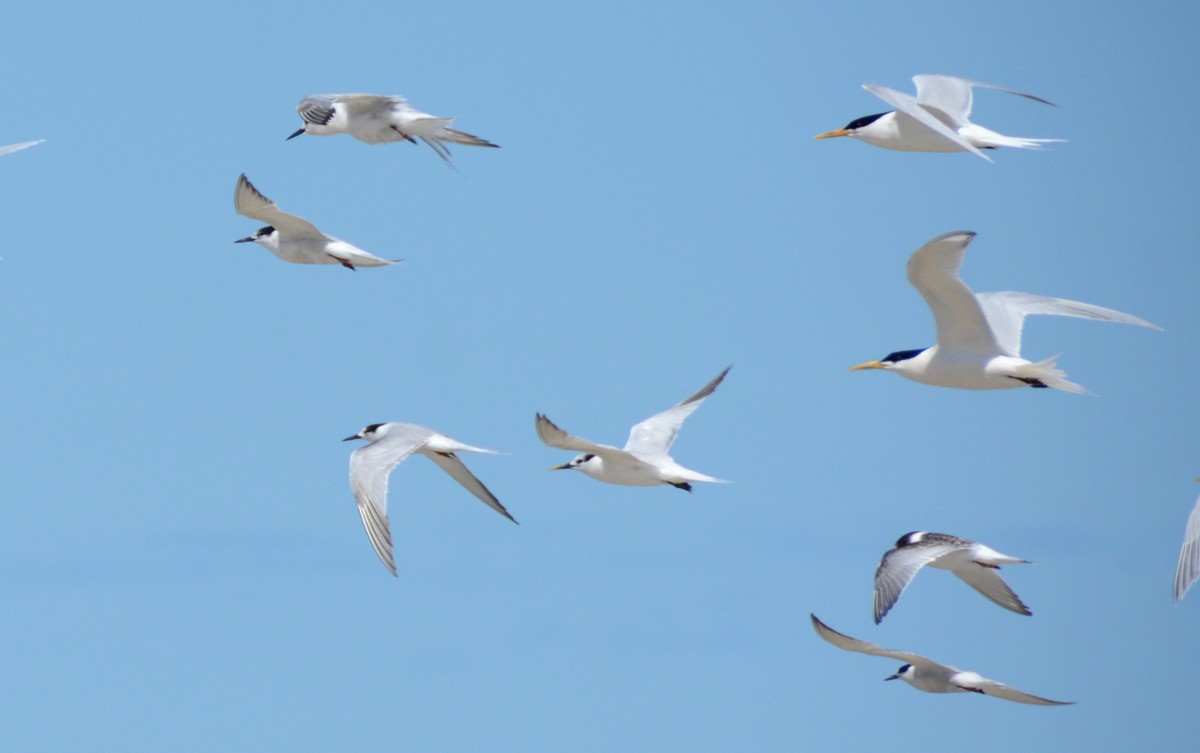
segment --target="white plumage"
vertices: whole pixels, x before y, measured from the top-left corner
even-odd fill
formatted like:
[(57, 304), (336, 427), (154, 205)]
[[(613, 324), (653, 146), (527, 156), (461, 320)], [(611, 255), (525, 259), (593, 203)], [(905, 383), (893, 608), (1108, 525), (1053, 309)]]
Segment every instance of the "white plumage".
[(943, 152), (969, 151), (988, 161), (993, 161), (980, 150), (1007, 147), (1033, 149), (1045, 143), (1064, 141), (1060, 139), (1041, 139), (1007, 136), (970, 122), (974, 87), (998, 90), (1046, 104), (1053, 104), (1034, 95), (1008, 88), (952, 76), (927, 74), (912, 77), (918, 91), (915, 96), (874, 84), (864, 84), (863, 88), (894, 107), (894, 111), (858, 118), (845, 127), (817, 135), (816, 139), (851, 137), (879, 147), (900, 151)]
[(509, 520), (516, 521), (494, 495), (466, 467), (456, 453), (464, 451), (491, 454), (499, 454), (495, 451), (464, 444), (435, 431), (418, 425), (395, 422), (369, 425), (357, 434), (347, 437), (344, 441), (363, 439), (370, 443), (352, 452), (350, 459), (350, 483), (365, 529), (378, 556), (388, 570), (396, 575), (388, 514), (388, 482), (391, 471), (414, 452), (426, 456), (475, 496)]
[(1130, 324), (1161, 330), (1149, 321), (1111, 309), (1080, 302), (1011, 291), (974, 294), (959, 276), (959, 268), (975, 232), (957, 231), (936, 237), (913, 253), (906, 268), (909, 281), (923, 297), (934, 315), (938, 335), (934, 347), (894, 352), (880, 360), (858, 364), (850, 370), (883, 369), (928, 385), (982, 390), (1024, 387), (1050, 387), (1074, 393), (1086, 392), (1085, 388), (1066, 380), (1066, 373), (1056, 368), (1056, 355), (1035, 363), (1020, 356), (1021, 333), (1026, 315), (1054, 315)]
[(625, 485), (644, 486), (667, 484), (691, 492), (690, 482), (721, 482), (721, 480), (686, 468), (675, 462), (668, 453), (682, 424), (722, 382), (731, 367), (727, 367), (716, 377), (695, 393), (677, 404), (633, 426), (623, 449), (595, 443), (567, 433), (542, 414), (535, 414), (535, 425), (539, 438), (549, 446), (583, 453), (567, 463), (549, 470), (574, 469), (603, 482)]

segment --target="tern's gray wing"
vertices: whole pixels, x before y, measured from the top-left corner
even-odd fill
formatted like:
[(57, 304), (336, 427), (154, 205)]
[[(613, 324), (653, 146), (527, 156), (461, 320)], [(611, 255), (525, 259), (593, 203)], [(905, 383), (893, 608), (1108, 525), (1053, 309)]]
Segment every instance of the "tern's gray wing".
[(873, 601), (875, 623), (879, 624), (896, 602), (920, 569), (933, 561), (950, 552), (969, 547), (967, 543), (961, 544), (944, 541), (924, 541), (914, 544), (895, 548), (885, 553), (876, 571)]
[(327, 125), (334, 115), (335, 95), (313, 95), (304, 98), (297, 106), (297, 110), (305, 122), (314, 125)]
[(1026, 693), (973, 672), (958, 672), (951, 676), (950, 681), (956, 686), (1005, 700), (1036, 705), (1070, 705), (1074, 702), (1065, 702), (1052, 700)]
[(235, 190), (235, 209), (240, 214), (263, 222), (275, 228), (282, 234), (300, 238), (329, 239), (318, 228), (305, 219), (283, 212), (270, 200), (253, 186), (243, 173), (239, 178)]
[(810, 613), (812, 624), (818, 635), (828, 642), (844, 650), (894, 659), (917, 666), (946, 668), (945, 666), (914, 653), (890, 650), (882, 648), (877, 645), (847, 636), (829, 627), (819, 620), (815, 615)]
[(959, 270), (967, 247), (976, 235), (971, 231), (957, 231), (934, 238), (912, 254), (907, 266), (907, 278), (927, 302), (935, 318), (938, 348), (971, 352), (996, 353), (998, 348), (983, 309), (977, 298), (959, 276)]
[(425, 452), (424, 454), (470, 492), (490, 507), (516, 524), (516, 521), (490, 490), (472, 474), (459, 457), (455, 453), (433, 452)]
[(998, 573), (998, 568), (979, 565), (972, 562), (951, 570), (954, 574), (992, 602), (1008, 610), (1028, 616), (1033, 614), (1029, 609), (1011, 589)]
[(667, 454), (682, 424), (721, 383), (732, 367), (726, 368), (702, 388), (676, 405), (632, 426), (624, 451), (644, 455)]
[(987, 88), (1016, 95), (1045, 104), (1054, 105), (1049, 101), (1031, 94), (1001, 86), (945, 75), (919, 75), (912, 77), (917, 89), (917, 101), (923, 105), (937, 108), (961, 124), (967, 123), (972, 109), (972, 87)]
[(335, 103), (344, 107), (348, 115), (383, 115), (395, 109), (407, 110), (411, 109), (404, 97), (392, 95), (379, 95), (360, 93), (324, 95), (333, 99)]
[(44, 140), (33, 140), (4, 146), (0, 146), (0, 156), (18, 151), (43, 143)]
[(556, 425), (544, 415), (539, 413), (535, 418), (535, 425), (539, 438), (547, 445), (555, 448), (602, 455), (614, 452), (624, 454), (616, 447), (597, 444), (569, 434)]
[(1159, 326), (1137, 317), (1112, 309), (1070, 300), (1011, 291), (979, 293), (976, 296), (997, 343), (1003, 353), (1012, 356), (1019, 356), (1021, 338), (1024, 318), (1029, 315), (1054, 315), (1136, 325), (1161, 330)]
[(355, 450), (350, 457), (350, 485), (366, 530), (374, 549), (383, 563), (393, 575), (397, 575), (392, 552), (392, 542), (387, 514), (388, 479), (392, 469), (425, 443), (433, 433), (427, 430), (394, 430), (380, 440)]
[(990, 158), (958, 133), (955, 129), (960, 124), (955, 122), (948, 116), (944, 116), (946, 121), (939, 117), (940, 112), (927, 109), (913, 96), (877, 84), (864, 84), (863, 88), (889, 104), (899, 112), (910, 117), (939, 135), (963, 149), (973, 153), (990, 162)]
[(1183, 543), (1178, 561), (1174, 584), (1174, 599), (1177, 604), (1200, 576), (1200, 499), (1198, 499), (1188, 519)]

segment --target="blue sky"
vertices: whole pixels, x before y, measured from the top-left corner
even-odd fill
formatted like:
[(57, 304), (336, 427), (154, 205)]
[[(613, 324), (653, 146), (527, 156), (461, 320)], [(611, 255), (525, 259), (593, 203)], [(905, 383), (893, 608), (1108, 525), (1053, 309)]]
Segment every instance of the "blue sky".
[[(1170, 585), (1186, 518), (1196, 495), (1197, 214), (1195, 8), (996, 4), (605, 3), (299, 4), (12, 6), (1, 51), (9, 109), (0, 144), (45, 137), (44, 145), (0, 159), (5, 247), (1, 250), (0, 583), (5, 747), (14, 750), (140, 750), (712, 751), (879, 750), (942, 731), (982, 751), (1177, 750), (1194, 737), (1200, 595), (1173, 607)], [(1146, 317), (1166, 332), (1048, 317), (1027, 322), (1024, 355), (1051, 356), (1094, 396), (1025, 389), (985, 394), (934, 388), (847, 366), (933, 341), (932, 317), (903, 274), (908, 254), (932, 237), (958, 228), (976, 231), (962, 274), (977, 291), (1011, 289), (1082, 300)], [(957, 74), (1035, 93), (1059, 107), (979, 91), (974, 119), (1009, 135), (1069, 139), (1042, 152), (998, 151), (995, 166), (969, 155), (905, 154), (811, 136), (887, 108), (859, 86), (868, 81), (908, 91), (915, 73)], [(513, 527), (419, 457), (392, 475), (391, 514), (399, 579), (390, 578), (369, 547), (347, 485), (348, 434), (389, 419), (419, 423), (506, 454), (465, 459), (522, 524)], [(730, 377), (685, 426), (674, 451), (682, 464), (733, 482), (681, 491), (611, 486), (545, 468), (570, 458), (536, 440), (535, 411), (594, 441), (622, 443), (630, 425), (688, 395), (732, 362)], [(456, 173), (422, 145), (368, 146), (346, 137), (283, 140), (301, 124), (293, 106), (305, 95), (331, 90), (400, 94), (503, 148), (454, 150)], [(1035, 617), (998, 610), (944, 572), (923, 572), (881, 627), (871, 623), (871, 578), (881, 553), (916, 528), (962, 535), (1036, 562), (1004, 571)], [(258, 225), (233, 213), (231, 192), (241, 171), (281, 207), (402, 266), (358, 271), (286, 264), (241, 239)], [(1040, 709), (968, 695), (934, 696), (883, 681), (896, 663), (838, 651), (811, 632), (810, 611), (842, 632), (959, 666), (1076, 706)]]

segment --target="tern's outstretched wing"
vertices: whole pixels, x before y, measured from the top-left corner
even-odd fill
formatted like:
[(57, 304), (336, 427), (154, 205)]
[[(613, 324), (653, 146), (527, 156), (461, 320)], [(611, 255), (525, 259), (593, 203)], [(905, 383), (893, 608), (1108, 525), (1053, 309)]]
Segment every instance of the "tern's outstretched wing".
[(1026, 693), (973, 672), (957, 672), (949, 679), (952, 683), (962, 688), (975, 691), (1001, 699), (1028, 704), (1041, 705), (1070, 705), (1074, 702), (1064, 702), (1052, 700)]
[(945, 75), (918, 75), (913, 77), (917, 92), (916, 99), (919, 104), (939, 109), (959, 125), (968, 124), (972, 106), (972, 88), (976, 87), (992, 89), (1016, 95), (1048, 105), (1053, 103), (1034, 95), (1001, 86)]
[(915, 666), (940, 667), (944, 666), (914, 653), (890, 650), (882, 648), (877, 645), (847, 636), (831, 628), (818, 619), (815, 615), (810, 613), (812, 624), (818, 635), (828, 642), (844, 650), (895, 659)]
[(335, 99), (336, 95), (312, 95), (303, 99), (297, 106), (297, 110), (305, 122), (314, 125), (327, 125), (334, 116)]
[(1200, 576), (1200, 499), (1198, 499), (1188, 519), (1183, 543), (1178, 561), (1174, 584), (1174, 599), (1177, 604)]
[(490, 507), (513, 522), (517, 522), (489, 489), (475, 477), (455, 453), (433, 452), (425, 452), (424, 454), (470, 492)]
[(702, 388), (679, 403), (666, 410), (654, 415), (632, 427), (624, 450), (631, 453), (646, 455), (667, 454), (682, 424), (721, 383), (732, 367), (726, 368)]
[(984, 353), (997, 353), (998, 347), (982, 308), (975, 295), (959, 276), (959, 270), (967, 247), (976, 235), (971, 231), (957, 231), (934, 238), (912, 254), (907, 266), (908, 279), (927, 302), (935, 318), (939, 348)]
[(304, 238), (329, 239), (319, 229), (307, 220), (281, 211), (276, 204), (266, 197), (253, 186), (243, 173), (239, 178), (235, 190), (235, 209), (240, 214), (263, 222), (279, 230), (281, 234)]
[(1024, 604), (998, 573), (997, 568), (969, 563), (962, 567), (951, 570), (958, 577), (992, 602), (1008, 610), (1028, 616), (1033, 614), (1030, 609)]
[(368, 536), (379, 558), (393, 575), (397, 574), (393, 558), (392, 541), (387, 513), (388, 478), (392, 469), (425, 443), (433, 432), (410, 431), (406, 432), (397, 431), (389, 434), (383, 439), (355, 450), (350, 456), (350, 485)]
[(1137, 317), (1112, 309), (1070, 300), (1011, 291), (979, 293), (976, 297), (998, 345), (1005, 355), (1019, 356), (1022, 329), (1025, 317), (1029, 315), (1054, 315), (1136, 325), (1161, 330), (1159, 326)]
[(895, 548), (885, 553), (876, 571), (873, 603), (875, 624), (879, 624), (893, 606), (921, 568), (950, 552), (969, 547), (951, 542), (930, 542)]
[(875, 84), (864, 84), (863, 88), (889, 104), (899, 112), (910, 117), (931, 130), (967, 151), (971, 152), (992, 163), (990, 158), (966, 139), (959, 135), (955, 129), (959, 124), (945, 116), (949, 122), (945, 122), (938, 116), (941, 112), (928, 110), (914, 96)]
[(383, 117), (395, 110), (407, 111), (412, 109), (403, 96), (393, 95), (380, 95), (360, 93), (330, 95), (336, 102), (346, 108), (349, 114), (358, 116), (374, 114)]
[(547, 445), (556, 448), (586, 453), (603, 454), (615, 452), (625, 454), (619, 449), (612, 446), (597, 444), (569, 434), (556, 425), (543, 414), (538, 413), (535, 417), (535, 425), (539, 438)]
[(43, 143), (44, 140), (33, 140), (4, 146), (0, 146), (0, 156), (18, 151)]

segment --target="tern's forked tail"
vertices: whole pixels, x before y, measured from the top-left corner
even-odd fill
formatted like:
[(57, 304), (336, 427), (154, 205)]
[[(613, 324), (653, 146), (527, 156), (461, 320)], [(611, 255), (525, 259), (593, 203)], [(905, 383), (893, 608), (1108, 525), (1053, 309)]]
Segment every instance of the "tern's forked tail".
[(1056, 360), (1060, 353), (1038, 362), (1024, 365), (1017, 368), (1014, 377), (1022, 381), (1026, 381), (1033, 386), (1040, 386), (1049, 387), (1075, 394), (1085, 394), (1089, 392), (1082, 386), (1066, 380), (1066, 373), (1056, 367)]

